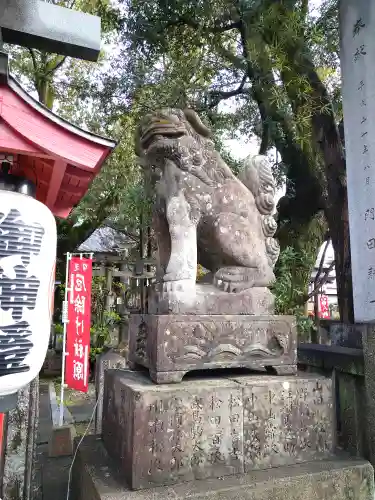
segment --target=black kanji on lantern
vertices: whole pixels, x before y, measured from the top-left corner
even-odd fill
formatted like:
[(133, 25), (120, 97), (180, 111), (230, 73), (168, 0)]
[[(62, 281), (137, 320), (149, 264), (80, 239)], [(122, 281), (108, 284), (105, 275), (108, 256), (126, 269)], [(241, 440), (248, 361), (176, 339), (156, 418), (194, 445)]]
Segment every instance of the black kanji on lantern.
[(29, 338), (32, 333), (27, 322), (25, 320), (20, 322), (5, 326), (0, 327), (0, 375), (8, 375), (14, 373), (24, 372), (29, 370), (29, 366), (22, 364), (33, 345)]
[(29, 323), (23, 319), (24, 310), (35, 310), (37, 296), (40, 282), (32, 268), (32, 257), (40, 254), (44, 229), (39, 223), (29, 223), (24, 220), (18, 210), (12, 208), (8, 214), (0, 214), (0, 307), (3, 312), (9, 312), (8, 323), (4, 326), (0, 326), (0, 376), (28, 371), (30, 367), (23, 362), (33, 346), (31, 339), (32, 331)]
[[(4, 219), (0, 218), (0, 258), (11, 256), (20, 256), (24, 265), (29, 264), (31, 255), (38, 255), (40, 252), (42, 240), (44, 234), (44, 230), (41, 225), (37, 223), (29, 224), (25, 222), (18, 211), (19, 210), (12, 209)], [(4, 217), (2, 213), (0, 217)]]

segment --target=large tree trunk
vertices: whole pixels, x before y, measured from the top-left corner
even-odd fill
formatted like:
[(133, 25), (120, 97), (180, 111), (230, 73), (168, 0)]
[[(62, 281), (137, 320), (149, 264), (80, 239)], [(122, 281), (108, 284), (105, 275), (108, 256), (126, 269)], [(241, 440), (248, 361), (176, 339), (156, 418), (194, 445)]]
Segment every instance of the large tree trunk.
[[(313, 90), (312, 97), (316, 111), (312, 117), (313, 132), (317, 147), (323, 159), (324, 174), (323, 189), (325, 196), (324, 210), (328, 224), (335, 254), (335, 262), (338, 302), (341, 321), (350, 323), (354, 322), (350, 249), (349, 223), (348, 212), (345, 158), (339, 129), (336, 123), (328, 92), (316, 73), (315, 69), (309, 59), (305, 58), (296, 70), (308, 78)], [(295, 58), (296, 65), (299, 59)]]
[(325, 174), (327, 185), (327, 196), (325, 212), (335, 253), (335, 261), (338, 303), (341, 321), (354, 323), (354, 315), (352, 281), (350, 247), (349, 222), (345, 158), (340, 135), (327, 90), (319, 78), (310, 60), (306, 58), (303, 65), (313, 90), (313, 99), (321, 105), (313, 116), (312, 121), (314, 134), (324, 160)]
[(263, 38), (266, 43), (278, 50), (282, 50), (287, 60), (283, 77), (287, 89), (296, 77), (306, 79), (310, 86), (310, 92), (299, 97), (302, 103), (311, 106), (312, 114), (311, 120), (316, 147), (316, 151), (320, 153), (324, 164), (323, 172), (319, 173), (319, 168), (317, 164), (316, 173), (317, 177), (323, 184), (323, 195), (325, 199), (325, 206), (324, 210), (328, 223), (333, 246), (335, 253), (335, 261), (338, 303), (341, 321), (346, 322), (354, 322), (351, 268), (349, 226), (348, 213), (345, 158), (340, 134), (328, 92), (318, 75), (304, 37), (302, 29), (300, 38), (281, 38), (283, 24), (290, 22), (290, 14), (296, 5), (294, 1), (284, 3), (279, 0), (277, 4), (277, 16), (271, 19), (278, 22), (263, 29)]

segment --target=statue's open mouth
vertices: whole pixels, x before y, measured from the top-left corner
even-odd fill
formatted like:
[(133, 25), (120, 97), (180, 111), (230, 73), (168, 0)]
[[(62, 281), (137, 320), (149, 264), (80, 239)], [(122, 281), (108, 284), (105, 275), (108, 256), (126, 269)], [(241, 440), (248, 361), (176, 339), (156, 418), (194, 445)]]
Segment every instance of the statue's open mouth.
[(155, 142), (157, 142), (164, 138), (178, 138), (183, 136), (186, 134), (186, 130), (182, 127), (178, 127), (172, 124), (153, 124), (143, 131), (141, 138), (141, 144), (143, 149), (146, 150)]

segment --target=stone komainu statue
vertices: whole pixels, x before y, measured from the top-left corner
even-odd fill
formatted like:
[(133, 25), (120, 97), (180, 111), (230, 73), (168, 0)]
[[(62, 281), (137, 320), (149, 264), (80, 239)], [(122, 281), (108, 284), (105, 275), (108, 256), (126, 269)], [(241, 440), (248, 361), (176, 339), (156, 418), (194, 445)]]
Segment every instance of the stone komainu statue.
[(193, 110), (164, 109), (145, 116), (139, 126), (136, 141), (137, 153), (141, 158), (141, 163), (152, 175), (156, 196), (154, 211), (154, 225), (159, 252), (160, 267), (159, 272), (163, 275), (164, 291), (183, 290), (190, 285), (195, 286), (197, 265), (199, 263), (214, 274), (214, 284), (222, 290), (238, 293), (253, 287), (268, 287), (274, 279), (273, 268), (279, 254), (279, 245), (273, 237), (277, 227), (272, 215), (274, 207), (275, 183), (269, 163), (265, 156), (256, 156), (245, 161), (243, 170), (237, 178), (215, 149), (209, 130)]

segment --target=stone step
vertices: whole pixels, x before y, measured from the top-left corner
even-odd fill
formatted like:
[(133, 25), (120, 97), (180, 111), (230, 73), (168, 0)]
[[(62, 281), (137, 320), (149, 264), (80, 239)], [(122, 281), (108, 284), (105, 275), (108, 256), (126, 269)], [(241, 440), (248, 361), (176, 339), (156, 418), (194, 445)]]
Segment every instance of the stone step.
[(108, 370), (105, 375), (102, 432), (104, 445), (110, 454), (118, 463), (131, 489), (140, 489), (201, 479), (229, 476), (241, 473), (328, 458), (332, 455), (334, 449), (333, 434), (332, 387), (331, 379), (317, 375), (285, 376), (258, 375), (209, 378), (196, 378), (185, 380), (180, 384), (155, 385), (143, 373), (127, 371)]
[(132, 492), (124, 483), (124, 476), (113, 464), (102, 444), (102, 442), (93, 436), (87, 436), (79, 448), (73, 471), (70, 500), (271, 500), (374, 500), (374, 487), (373, 468), (368, 462), (356, 459), (338, 458), (265, 470), (253, 471), (247, 474), (203, 481), (195, 481), (168, 487), (160, 487)]

